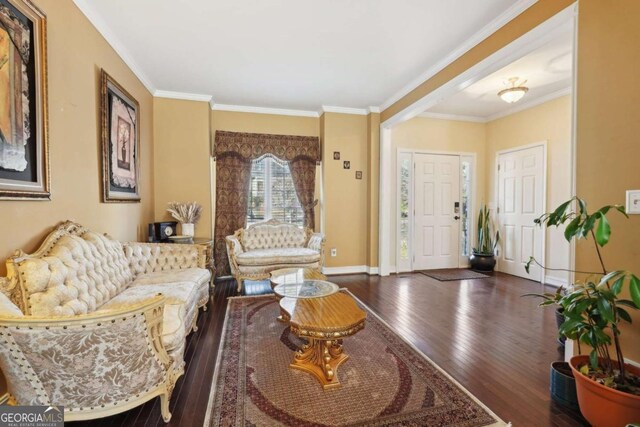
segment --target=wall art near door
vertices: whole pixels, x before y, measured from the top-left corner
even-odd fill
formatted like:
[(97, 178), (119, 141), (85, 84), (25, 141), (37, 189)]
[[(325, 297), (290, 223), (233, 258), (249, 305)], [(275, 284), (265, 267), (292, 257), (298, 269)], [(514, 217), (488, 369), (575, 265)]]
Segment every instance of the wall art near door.
[(47, 79), (46, 56), (46, 16), (28, 0), (0, 0), (0, 199), (5, 200), (27, 199), (40, 200), (50, 200), (50, 191), (47, 128)]
[(101, 74), (101, 105), (100, 109), (103, 162), (102, 168), (103, 178), (103, 202), (140, 202), (139, 175), (139, 104), (128, 92), (102, 69)]

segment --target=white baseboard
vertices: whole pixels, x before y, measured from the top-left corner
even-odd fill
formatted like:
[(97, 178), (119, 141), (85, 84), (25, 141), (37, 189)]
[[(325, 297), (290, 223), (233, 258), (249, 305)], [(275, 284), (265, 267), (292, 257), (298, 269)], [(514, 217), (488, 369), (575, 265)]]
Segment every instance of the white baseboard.
[(567, 285), (567, 281), (565, 280), (550, 276), (545, 276), (545, 282), (546, 284), (557, 288), (562, 287), (566, 287)]
[(640, 363), (636, 361), (626, 358), (624, 358), (625, 363), (626, 363), (635, 367), (640, 368)]
[(356, 274), (361, 273), (365, 273), (371, 275), (378, 275), (378, 267), (372, 267), (364, 265), (359, 265), (357, 266), (352, 266), (330, 267), (323, 267), (322, 270), (323, 274), (328, 275)]

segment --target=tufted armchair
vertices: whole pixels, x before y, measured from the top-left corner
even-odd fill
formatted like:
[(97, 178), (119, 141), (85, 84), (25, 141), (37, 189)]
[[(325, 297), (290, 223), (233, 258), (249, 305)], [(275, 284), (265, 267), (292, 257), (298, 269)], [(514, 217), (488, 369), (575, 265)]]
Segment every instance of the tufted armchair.
[(320, 270), (324, 264), (324, 247), (325, 239), (323, 235), (308, 228), (301, 228), (291, 224), (283, 223), (272, 219), (267, 221), (254, 224), (244, 229), (237, 230), (234, 235), (226, 237), (228, 255), (232, 273), (238, 283), (238, 292), (242, 291), (242, 287), (244, 279), (255, 280), (261, 280), (269, 278), (270, 272), (277, 269), (296, 267), (314, 268)]
[(55, 229), (36, 252), (30, 255), (18, 250), (7, 262), (7, 278), (0, 278), (0, 340), (6, 344), (0, 347), (0, 366), (7, 380), (11, 402), (16, 404), (65, 405), (65, 420), (93, 419), (125, 411), (160, 395), (162, 417), (169, 422), (169, 400), (176, 381), (184, 372), (185, 337), (196, 328), (198, 308), (207, 307), (210, 273), (205, 267), (205, 247), (194, 245), (122, 243), (68, 221)]

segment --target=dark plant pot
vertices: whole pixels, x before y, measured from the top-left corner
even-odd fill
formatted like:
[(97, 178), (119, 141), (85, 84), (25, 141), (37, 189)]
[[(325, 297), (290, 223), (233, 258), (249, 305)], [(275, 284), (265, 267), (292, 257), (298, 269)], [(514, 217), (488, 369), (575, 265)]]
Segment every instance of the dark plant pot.
[(485, 271), (489, 272), (493, 271), (496, 264), (496, 260), (494, 255), (488, 255), (482, 254), (472, 253), (469, 258), (471, 267), (474, 270)]
[[(590, 424), (597, 427), (614, 427), (637, 423), (640, 419), (640, 396), (616, 390), (600, 384), (579, 372), (579, 367), (589, 362), (589, 356), (579, 355), (571, 358), (570, 363), (576, 382), (576, 389), (581, 413)], [(640, 375), (640, 368), (625, 363), (625, 369), (636, 375)]]
[(563, 406), (565, 406), (578, 411), (578, 403), (576, 389), (576, 382), (569, 364), (570, 363), (558, 361), (551, 364), (550, 375), (550, 392), (552, 400), (553, 400)]
[[(565, 320), (565, 316), (563, 314), (564, 308), (560, 307), (555, 310), (556, 322), (558, 328), (561, 328), (560, 327)], [(558, 342), (563, 348), (565, 345), (566, 337), (564, 336), (559, 336), (558, 338)]]

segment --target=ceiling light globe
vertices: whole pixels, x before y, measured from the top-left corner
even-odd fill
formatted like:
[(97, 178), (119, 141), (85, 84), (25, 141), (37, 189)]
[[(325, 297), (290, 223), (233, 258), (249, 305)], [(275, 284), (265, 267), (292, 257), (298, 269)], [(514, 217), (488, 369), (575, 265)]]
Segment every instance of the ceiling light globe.
[(502, 100), (508, 103), (514, 103), (520, 100), (526, 93), (528, 89), (524, 87), (518, 87), (506, 89), (502, 91), (498, 94)]

